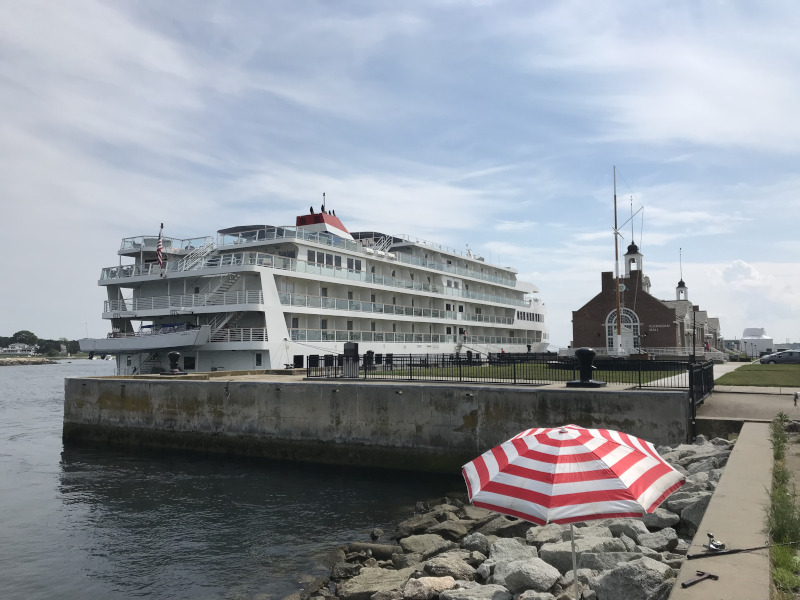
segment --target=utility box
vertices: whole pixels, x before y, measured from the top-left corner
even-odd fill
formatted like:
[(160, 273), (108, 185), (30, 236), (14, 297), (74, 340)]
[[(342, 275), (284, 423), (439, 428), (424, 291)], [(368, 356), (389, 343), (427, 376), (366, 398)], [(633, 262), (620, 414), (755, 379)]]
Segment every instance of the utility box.
[(344, 378), (359, 378), (359, 363), (358, 344), (353, 342), (345, 342), (343, 355), (344, 359), (343, 366), (343, 370), (342, 374)]

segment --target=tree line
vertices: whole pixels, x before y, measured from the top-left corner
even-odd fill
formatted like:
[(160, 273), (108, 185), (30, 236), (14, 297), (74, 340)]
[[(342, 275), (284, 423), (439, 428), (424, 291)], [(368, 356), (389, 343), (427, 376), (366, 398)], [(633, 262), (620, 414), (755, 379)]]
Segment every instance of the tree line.
[(38, 338), (32, 331), (21, 330), (8, 337), (4, 336), (0, 336), (0, 348), (5, 348), (15, 343), (22, 343), (31, 346), (38, 346), (38, 353), (47, 356), (56, 356), (62, 351), (62, 345), (66, 346), (66, 349), (69, 354), (77, 354), (80, 350), (78, 341), (72, 340), (72, 341), (62, 337), (57, 340)]

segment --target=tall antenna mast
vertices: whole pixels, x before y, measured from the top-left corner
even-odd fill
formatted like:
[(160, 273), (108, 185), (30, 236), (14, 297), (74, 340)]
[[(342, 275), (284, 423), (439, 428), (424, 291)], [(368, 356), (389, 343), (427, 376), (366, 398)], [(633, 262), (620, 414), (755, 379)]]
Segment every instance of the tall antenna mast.
[(615, 271), (616, 295), (617, 333), (615, 343), (615, 349), (618, 354), (621, 346), (621, 326), (619, 278), (618, 235), (619, 237), (617, 217), (617, 201), (616, 188), (615, 167), (614, 165), (613, 170), (614, 209), (614, 231), (615, 253)]
[[(630, 199), (630, 207), (631, 215), (630, 219), (631, 223), (631, 242), (635, 244), (634, 235), (634, 224), (633, 219), (634, 215), (632, 205), (633, 207), (633, 198), (631, 194)], [(641, 244), (641, 239), (640, 242)]]
[(680, 276), (680, 280), (683, 281), (682, 272), (682, 248), (683, 247), (679, 248), (679, 260)]

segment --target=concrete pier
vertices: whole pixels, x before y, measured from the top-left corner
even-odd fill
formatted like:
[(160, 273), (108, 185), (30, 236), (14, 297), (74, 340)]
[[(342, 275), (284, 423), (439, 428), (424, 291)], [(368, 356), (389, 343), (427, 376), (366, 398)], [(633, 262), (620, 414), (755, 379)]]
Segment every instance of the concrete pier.
[(68, 379), (65, 383), (64, 442), (96, 442), (194, 450), (322, 463), (368, 466), (451, 473), (469, 460), (527, 428), (569, 424), (621, 430), (657, 444), (676, 444), (688, 441), (690, 422), (688, 392), (631, 390), (621, 388), (579, 389), (544, 387), (349, 381), (291, 381), (276, 375), (255, 380), (235, 377), (205, 381), (184, 379), (122, 378)]

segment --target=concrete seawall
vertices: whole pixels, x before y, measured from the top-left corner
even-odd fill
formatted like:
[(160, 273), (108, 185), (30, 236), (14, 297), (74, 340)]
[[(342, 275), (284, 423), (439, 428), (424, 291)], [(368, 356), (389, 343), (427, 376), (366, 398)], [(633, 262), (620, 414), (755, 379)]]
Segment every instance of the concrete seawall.
[(63, 436), (65, 442), (96, 442), (194, 450), (314, 462), (442, 472), (458, 470), (462, 464), (526, 428), (574, 423), (582, 426), (617, 429), (658, 444), (686, 443), (689, 435), (689, 403), (686, 391), (649, 391), (606, 388), (594, 389), (446, 384), (282, 381), (278, 379), (258, 381), (199, 381), (156, 379), (66, 379)]

